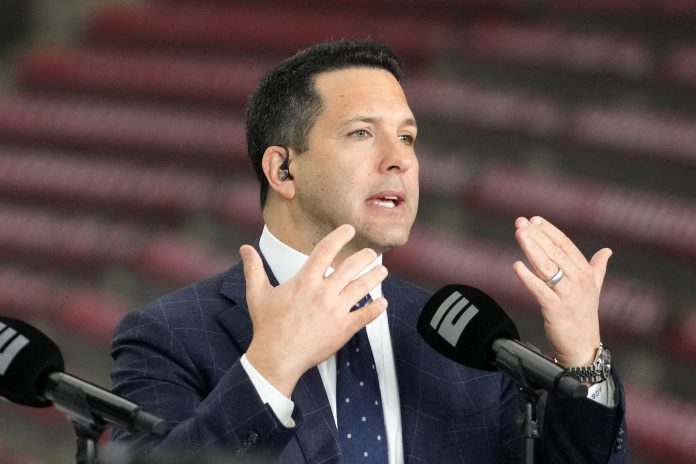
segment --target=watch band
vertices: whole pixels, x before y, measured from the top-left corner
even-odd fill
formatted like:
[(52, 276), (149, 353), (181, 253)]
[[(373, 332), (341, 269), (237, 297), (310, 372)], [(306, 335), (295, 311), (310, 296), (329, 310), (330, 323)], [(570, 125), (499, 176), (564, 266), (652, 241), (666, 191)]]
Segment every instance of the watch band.
[(591, 365), (585, 366), (576, 366), (566, 367), (569, 374), (581, 382), (592, 385), (606, 380), (610, 374), (611, 364), (611, 356), (609, 350), (604, 347), (601, 342), (600, 345), (596, 353), (595, 360)]

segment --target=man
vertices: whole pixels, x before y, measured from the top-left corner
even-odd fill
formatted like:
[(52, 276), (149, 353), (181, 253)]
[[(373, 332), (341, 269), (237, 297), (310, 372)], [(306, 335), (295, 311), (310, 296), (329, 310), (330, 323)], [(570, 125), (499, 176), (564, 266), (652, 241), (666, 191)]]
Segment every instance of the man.
[[(402, 90), (397, 59), (388, 48), (370, 41), (337, 41), (305, 49), (272, 70), (256, 88), (247, 108), (247, 147), (260, 183), (265, 228), (256, 247), (245, 245), (239, 250), (244, 264), (172, 294), (125, 318), (114, 337), (114, 391), (167, 419), (168, 435), (163, 438), (116, 432), (113, 437), (143, 452), (166, 449), (230, 449), (237, 453), (260, 451), (282, 463), (458, 463), (519, 462), (519, 430), (516, 424), (518, 395), (515, 386), (500, 374), (476, 370), (453, 363), (430, 349), (416, 333), (416, 321), (429, 292), (389, 276), (380, 259), (384, 252), (406, 243), (418, 206), (418, 161), (413, 149), (418, 127)], [(601, 353), (597, 302), (611, 250), (599, 250), (589, 263), (566, 236), (544, 219), (517, 219), (515, 235), (532, 268), (515, 262), (514, 271), (540, 304), (549, 342), (559, 363), (583, 371)], [(601, 379), (589, 390), (598, 400), (570, 400), (549, 396), (541, 414), (542, 438), (538, 451), (543, 462), (625, 462), (623, 397), (618, 379)], [(369, 294), (365, 306), (352, 308)]]

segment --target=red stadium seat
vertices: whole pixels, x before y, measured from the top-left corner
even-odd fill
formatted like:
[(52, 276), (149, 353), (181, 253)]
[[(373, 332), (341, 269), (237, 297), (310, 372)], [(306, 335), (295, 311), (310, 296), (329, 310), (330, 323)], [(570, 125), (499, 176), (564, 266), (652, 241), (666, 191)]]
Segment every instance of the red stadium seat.
[(672, 162), (692, 167), (696, 165), (696, 119), (671, 113), (597, 106), (585, 106), (573, 114), (570, 131), (570, 136), (576, 141), (588, 146), (619, 151), (627, 156), (650, 159), (662, 162)]
[(650, 77), (655, 59), (647, 45), (640, 40), (602, 32), (577, 32), (553, 23), (539, 24), (529, 24), (495, 20), (476, 21), (464, 32), (460, 50), (466, 56), (474, 56), (490, 60), (553, 68), (571, 72), (614, 75), (630, 79)]
[(372, 38), (386, 42), (410, 61), (427, 58), (447, 47), (449, 39), (445, 23), (433, 19), (401, 16), (396, 12), (390, 12), (389, 16), (381, 17), (361, 12), (338, 14), (313, 8), (243, 4), (203, 4), (194, 2), (186, 4), (156, 5), (144, 7), (117, 6), (103, 9), (91, 17), (88, 26), (88, 37), (102, 43), (134, 44), (225, 51), (233, 50), (248, 53), (262, 52), (285, 55), (317, 42), (334, 38)]
[(244, 106), (249, 95), (268, 67), (267, 63), (257, 60), (242, 60), (229, 57), (222, 59), (183, 56), (164, 53), (86, 49), (51, 48), (35, 50), (25, 57), (20, 68), (21, 72), (20, 80), (25, 87), (44, 90), (67, 90), (73, 92), (95, 93), (128, 98), (146, 98), (156, 100), (175, 100), (219, 106), (224, 105), (238, 107)]
[[(408, 275), (421, 281), (442, 284), (449, 283), (463, 283), (481, 288), (495, 299), (510, 304), (510, 308), (537, 311), (537, 304), (512, 271), (512, 264), (521, 258), (521, 251), (497, 248), (489, 244), (462, 237), (454, 238), (452, 234), (421, 228), (414, 228), (408, 243), (405, 247), (394, 249), (385, 257), (387, 266), (401, 274)], [(631, 337), (653, 338), (664, 326), (668, 301), (664, 294), (642, 282), (620, 277), (614, 274), (606, 278), (600, 302), (600, 317), (604, 327), (616, 334)]]
[(169, 284), (177, 286), (186, 285), (221, 272), (233, 265), (239, 259), (231, 252), (223, 251), (218, 248), (195, 241), (186, 239), (172, 235), (164, 235), (160, 234), (152, 237), (147, 243), (139, 257), (135, 268), (138, 272), (152, 276)]
[(685, 199), (647, 191), (631, 190), (604, 183), (575, 179), (558, 175), (545, 175), (510, 167), (491, 169), (478, 176), (465, 196), (469, 205), (481, 211), (490, 211), (514, 216), (521, 215), (540, 214), (561, 225), (575, 228), (590, 233), (618, 238), (625, 242), (675, 255), (681, 258), (696, 259), (696, 204)]
[(665, 331), (665, 335), (663, 339), (663, 344), (674, 354), (679, 357), (691, 362), (696, 361), (696, 307), (693, 307), (686, 316), (681, 318), (672, 326)]
[(94, 266), (115, 265), (131, 265), (143, 248), (145, 239), (142, 232), (122, 224), (112, 224), (86, 217), (64, 217), (23, 209), (7, 207), (0, 207), (0, 251), (7, 254), (25, 257), (39, 258), (55, 265), (70, 265), (85, 270), (93, 270)]
[(231, 184), (220, 190), (217, 203), (211, 206), (214, 216), (218, 219), (231, 225), (236, 228), (242, 227), (255, 233), (261, 230), (264, 224), (261, 210), (258, 184), (249, 180), (248, 182)]
[(551, 98), (536, 96), (527, 92), (485, 86), (463, 82), (423, 77), (405, 79), (404, 88), (410, 104), (417, 116), (449, 121), (459, 124), (496, 131), (515, 132), (533, 136), (558, 137), (565, 128), (565, 114), (559, 104)]
[(52, 205), (99, 207), (145, 215), (149, 218), (168, 217), (182, 218), (187, 214), (204, 214), (217, 193), (216, 180), (212, 177), (193, 173), (173, 166), (145, 167), (132, 163), (98, 159), (80, 159), (55, 151), (42, 151), (0, 147), (0, 194), (13, 198), (36, 200)]
[[(202, 279), (225, 269), (237, 259), (233, 254), (192, 239), (179, 238), (173, 234), (151, 232), (146, 236), (143, 230), (123, 224), (111, 224), (88, 217), (67, 218), (14, 208), (0, 208), (0, 251), (15, 256), (34, 258), (56, 265), (76, 267), (84, 272), (92, 273), (107, 266), (123, 266), (173, 285), (180, 285)], [(79, 302), (75, 301), (75, 307), (79, 309)]]
[(117, 322), (129, 309), (130, 305), (121, 299), (85, 284), (76, 284), (65, 281), (61, 282), (42, 274), (22, 272), (8, 268), (0, 268), (0, 306), (2, 314), (21, 319), (47, 321), (64, 330), (89, 340), (98, 342), (106, 346), (109, 342)]
[(627, 405), (626, 415), (630, 446), (640, 449), (641, 453), (651, 456), (661, 462), (676, 464), (690, 464), (696, 461), (696, 403), (685, 398), (679, 398), (660, 392), (626, 387)]
[(681, 85), (692, 86), (696, 86), (696, 44), (690, 44), (686, 45), (681, 45), (676, 47), (668, 53), (663, 66), (663, 71), (665, 79), (669, 82)]
[(106, 103), (81, 99), (70, 100), (21, 96), (5, 96), (0, 101), (0, 139), (27, 144), (46, 144), (94, 150), (118, 151), (128, 154), (157, 156), (161, 158), (221, 166), (233, 166), (245, 157), (246, 145), (243, 124), (239, 118), (219, 115), (211, 112), (188, 111), (124, 104)]

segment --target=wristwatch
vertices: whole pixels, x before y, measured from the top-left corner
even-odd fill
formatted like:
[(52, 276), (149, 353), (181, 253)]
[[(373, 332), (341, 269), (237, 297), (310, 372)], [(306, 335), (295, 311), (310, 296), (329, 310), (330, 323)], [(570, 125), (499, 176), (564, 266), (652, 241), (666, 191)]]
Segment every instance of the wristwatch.
[(597, 350), (594, 363), (588, 366), (570, 367), (566, 367), (568, 373), (581, 382), (591, 385), (604, 381), (609, 377), (611, 368), (611, 355), (609, 350), (605, 348), (601, 342)]

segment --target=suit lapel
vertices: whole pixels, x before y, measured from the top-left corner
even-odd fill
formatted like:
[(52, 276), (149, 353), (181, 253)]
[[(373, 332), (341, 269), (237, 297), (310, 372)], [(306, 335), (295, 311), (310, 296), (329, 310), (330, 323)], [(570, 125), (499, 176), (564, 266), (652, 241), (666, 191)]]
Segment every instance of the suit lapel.
[[(303, 426), (299, 427), (296, 433), (296, 437), (308, 463), (323, 462), (333, 456), (337, 456), (339, 452), (336, 427), (325, 390), (318, 369), (314, 367), (305, 373), (300, 379), (292, 396), (295, 405), (303, 414)], [(217, 315), (219, 321), (243, 353), (247, 351), (253, 334), (253, 327), (246, 303), (245, 281), (242, 263), (241, 262), (230, 269), (222, 285), (221, 294), (228, 298), (233, 303), (230, 307)], [(263, 255), (259, 252), (262, 258), (266, 272), (272, 285), (277, 287), (278, 283)], [(258, 241), (255, 245), (258, 251)]]
[(383, 284), (383, 292), (385, 297), (389, 302), (388, 314), (390, 335), (394, 354), (401, 413), (403, 447), (404, 451), (404, 462), (408, 464), (411, 460), (417, 424), (417, 416), (412, 412), (419, 410), (420, 404), (419, 400), (422, 371), (421, 367), (422, 343), (416, 329), (416, 320), (411, 320), (413, 316), (419, 313), (420, 308), (415, 308), (411, 302), (404, 298), (393, 280), (388, 278)]

